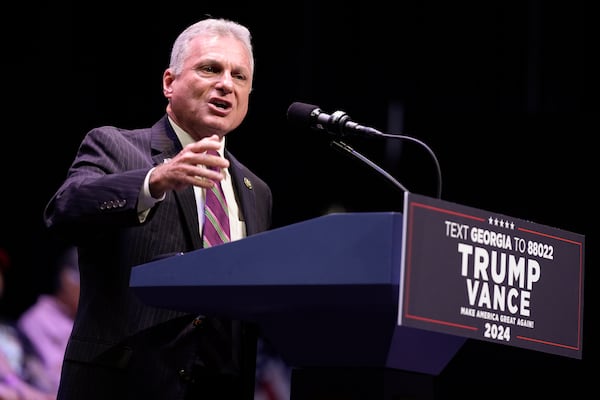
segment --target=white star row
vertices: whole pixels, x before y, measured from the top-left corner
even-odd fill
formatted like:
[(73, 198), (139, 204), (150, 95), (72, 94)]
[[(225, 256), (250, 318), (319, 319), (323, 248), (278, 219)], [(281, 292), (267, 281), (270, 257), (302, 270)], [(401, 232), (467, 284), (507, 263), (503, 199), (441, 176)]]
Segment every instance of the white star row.
[(512, 221), (504, 220), (500, 219), (496, 217), (495, 218), (490, 216), (488, 220), (489, 225), (499, 226), (502, 228), (506, 228), (514, 231), (515, 225)]

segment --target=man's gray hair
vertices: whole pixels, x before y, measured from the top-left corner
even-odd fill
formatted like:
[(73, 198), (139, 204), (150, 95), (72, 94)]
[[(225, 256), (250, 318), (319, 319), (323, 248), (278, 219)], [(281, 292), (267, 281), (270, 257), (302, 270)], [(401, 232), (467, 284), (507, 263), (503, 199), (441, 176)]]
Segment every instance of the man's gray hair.
[(183, 64), (188, 52), (189, 42), (198, 35), (209, 34), (219, 36), (225, 36), (230, 35), (242, 42), (249, 54), (251, 72), (253, 75), (254, 67), (254, 59), (251, 39), (251, 34), (248, 28), (236, 22), (222, 18), (218, 19), (214, 18), (211, 18), (202, 20), (191, 25), (180, 34), (175, 41), (172, 48), (169, 67), (175, 75), (179, 75), (183, 67)]

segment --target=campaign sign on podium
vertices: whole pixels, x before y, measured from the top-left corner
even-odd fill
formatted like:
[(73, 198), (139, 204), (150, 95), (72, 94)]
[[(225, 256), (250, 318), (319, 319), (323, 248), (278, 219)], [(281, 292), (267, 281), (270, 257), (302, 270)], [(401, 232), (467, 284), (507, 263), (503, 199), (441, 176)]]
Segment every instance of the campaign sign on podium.
[(578, 359), (582, 359), (582, 327), (584, 288), (584, 236), (574, 233), (503, 215), (416, 194), (406, 193), (404, 205), (404, 229), (398, 319), (399, 325), (504, 344)]

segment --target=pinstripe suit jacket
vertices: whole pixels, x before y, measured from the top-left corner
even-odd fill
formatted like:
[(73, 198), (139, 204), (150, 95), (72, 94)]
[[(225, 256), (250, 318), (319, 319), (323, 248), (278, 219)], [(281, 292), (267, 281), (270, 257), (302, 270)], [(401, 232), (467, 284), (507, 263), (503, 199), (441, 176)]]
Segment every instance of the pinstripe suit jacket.
[[(182, 148), (165, 115), (151, 128), (128, 130), (107, 126), (93, 129), (85, 136), (64, 182), (46, 206), (43, 217), (48, 228), (79, 247), (81, 282), (80, 302), (72, 334), (66, 351), (59, 396), (60, 400), (129, 399), (183, 399), (190, 377), (189, 372), (195, 364), (220, 372), (237, 372), (241, 367), (240, 355), (247, 350), (238, 344), (243, 341), (244, 324), (236, 322), (232, 324), (233, 339), (222, 337), (211, 327), (220, 320), (210, 319), (211, 323), (193, 324), (195, 315), (144, 305), (129, 288), (130, 269), (164, 254), (190, 251), (202, 247), (193, 188), (167, 193), (165, 200), (154, 206), (144, 223), (139, 222), (136, 207), (145, 176), (150, 168), (175, 155)], [(234, 188), (249, 236), (269, 229), (271, 222), (272, 196), (268, 185), (226, 151)], [(226, 344), (222, 351), (214, 353), (224, 339)]]

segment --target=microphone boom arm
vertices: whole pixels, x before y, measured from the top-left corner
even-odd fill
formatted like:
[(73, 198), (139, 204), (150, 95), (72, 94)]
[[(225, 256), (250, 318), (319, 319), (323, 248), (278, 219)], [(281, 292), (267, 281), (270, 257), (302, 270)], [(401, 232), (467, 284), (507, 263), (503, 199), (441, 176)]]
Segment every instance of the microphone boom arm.
[[(410, 136), (386, 134), (370, 127), (369, 133), (372, 135), (388, 138), (410, 140), (424, 147), (432, 158), (435, 164), (438, 181), (437, 190), (437, 198), (441, 199), (442, 185), (442, 177), (440, 165), (438, 160), (431, 148), (421, 141)], [(402, 190), (411, 193), (392, 176), (386, 171), (361, 154), (356, 151), (346, 144), (340, 141), (332, 140), (331, 144), (335, 144), (338, 148), (343, 150), (367, 164), (385, 177)]]
[[(330, 115), (323, 112), (318, 106), (299, 102), (294, 102), (289, 107), (287, 113), (287, 117), (290, 122), (299, 126), (306, 127), (325, 132), (339, 138), (348, 135), (365, 135), (407, 140), (414, 142), (422, 146), (429, 154), (432, 158), (435, 164), (438, 181), (437, 190), (437, 197), (441, 199), (442, 183), (442, 176), (439, 162), (434, 152), (423, 142), (411, 136), (386, 134), (379, 131), (373, 128), (360, 125), (352, 121), (346, 113), (342, 111), (336, 111)], [(403, 191), (407, 192), (409, 191), (387, 172), (375, 164), (343, 142), (334, 140), (331, 143), (364, 162), (388, 179)]]
[(336, 147), (357, 158), (371, 167), (386, 178), (403, 191), (410, 193), (407, 188), (394, 178), (393, 176), (363, 155), (355, 150), (351, 147), (343, 142), (334, 140), (330, 143), (336, 146)]

